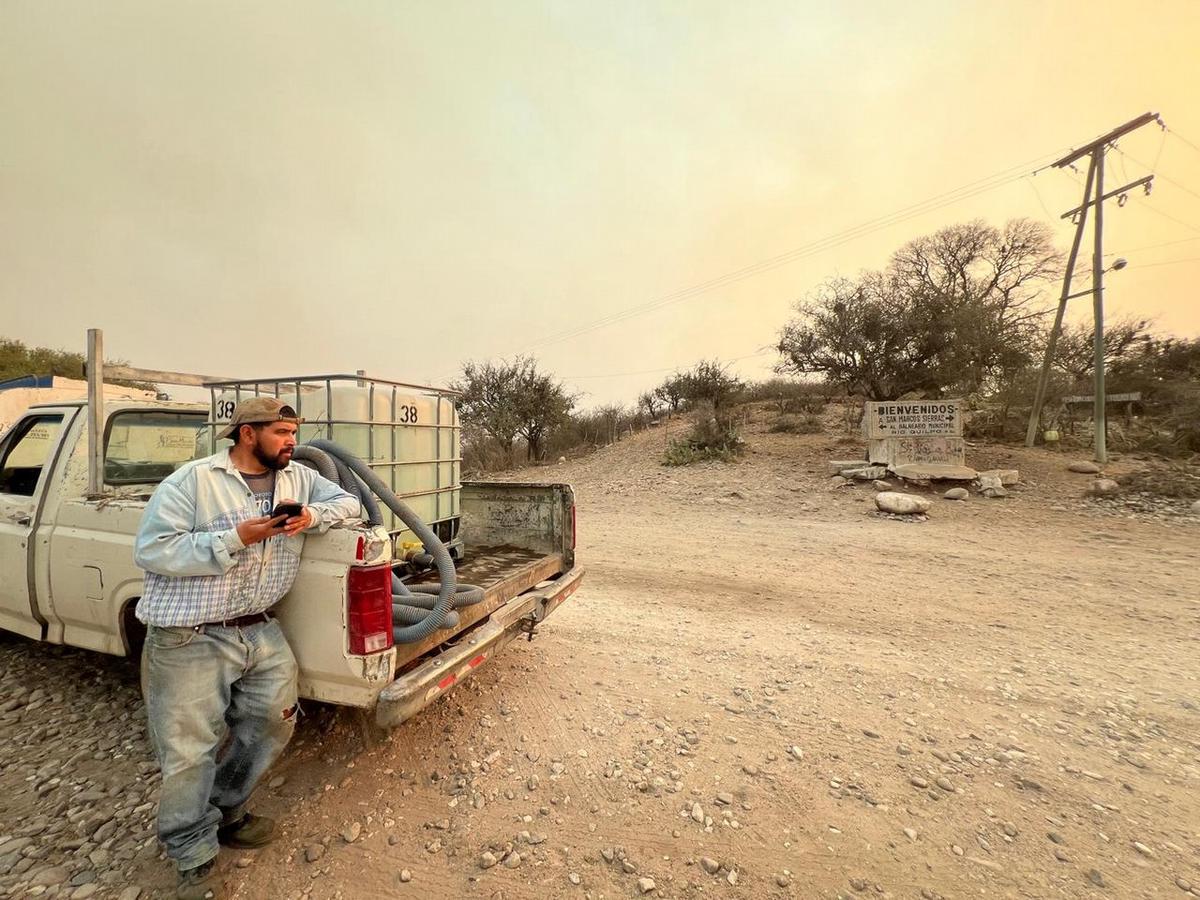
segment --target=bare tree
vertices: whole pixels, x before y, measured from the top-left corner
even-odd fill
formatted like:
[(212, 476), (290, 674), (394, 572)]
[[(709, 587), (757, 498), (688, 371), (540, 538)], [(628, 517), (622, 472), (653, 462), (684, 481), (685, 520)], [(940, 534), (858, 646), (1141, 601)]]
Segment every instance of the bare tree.
[(744, 387), (740, 379), (728, 373), (728, 365), (714, 359), (699, 362), (683, 376), (684, 395), (689, 401), (711, 405), (715, 418), (720, 419), (730, 405), (741, 393)]
[(518, 433), (526, 440), (527, 458), (530, 462), (543, 460), (546, 439), (550, 432), (567, 422), (576, 398), (551, 376), (537, 371), (536, 364), (531, 360), (521, 360), (522, 368), (517, 384), (518, 395), (516, 399), (518, 422)]
[(678, 413), (681, 406), (685, 399), (686, 387), (686, 377), (676, 372), (653, 390), (654, 395), (662, 401), (672, 415)]
[(460, 392), (459, 411), (465, 425), (478, 429), (492, 438), (510, 460), (514, 441), (521, 426), (521, 420), (518, 405), (523, 360), (519, 358), (512, 362), (500, 361), (468, 362), (464, 365), (462, 376), (450, 386)]
[(662, 405), (662, 400), (653, 390), (644, 392), (640, 394), (637, 402), (638, 409), (645, 409), (646, 413), (650, 420), (655, 419), (658, 408)]
[(620, 423), (628, 415), (624, 406), (619, 404), (609, 404), (596, 409), (596, 414), (604, 430), (603, 441), (608, 444), (615, 443), (619, 438)]
[(539, 372), (535, 360), (525, 357), (517, 357), (511, 361), (468, 362), (464, 365), (462, 377), (454, 382), (453, 387), (461, 392), (459, 407), (464, 424), (491, 436), (510, 460), (514, 442), (519, 434), (526, 441), (528, 459), (532, 461), (542, 459), (548, 434), (567, 420), (576, 400), (552, 376)]
[(777, 347), (782, 357), (778, 372), (824, 374), (830, 382), (873, 399), (893, 399), (909, 392), (939, 393), (951, 389), (970, 393), (1028, 364), (1039, 334), (1045, 309), (1040, 292), (1059, 272), (1059, 259), (1046, 226), (1019, 218), (998, 229), (978, 220), (953, 226), (909, 242), (895, 253), (885, 270), (864, 272), (855, 279), (832, 279), (797, 308), (798, 317), (783, 327)]
[[(1064, 327), (1056, 347), (1054, 363), (1055, 367), (1080, 382), (1090, 379), (1094, 369), (1094, 328), (1083, 325), (1069, 325)], [(1149, 333), (1152, 320), (1143, 318), (1125, 318), (1114, 322), (1106, 323), (1104, 337), (1106, 367), (1110, 368), (1131, 359), (1141, 345), (1153, 340)]]

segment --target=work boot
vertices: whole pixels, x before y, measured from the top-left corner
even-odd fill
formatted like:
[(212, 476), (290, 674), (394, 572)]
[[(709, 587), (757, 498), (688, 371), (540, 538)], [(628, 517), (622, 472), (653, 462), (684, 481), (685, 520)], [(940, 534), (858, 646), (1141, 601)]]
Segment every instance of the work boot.
[(220, 895), (221, 883), (215, 869), (215, 858), (197, 867), (180, 871), (176, 895), (179, 900), (216, 900)]
[(246, 813), (240, 820), (220, 827), (217, 833), (219, 843), (224, 846), (239, 849), (257, 849), (267, 845), (274, 839), (275, 821), (269, 818)]

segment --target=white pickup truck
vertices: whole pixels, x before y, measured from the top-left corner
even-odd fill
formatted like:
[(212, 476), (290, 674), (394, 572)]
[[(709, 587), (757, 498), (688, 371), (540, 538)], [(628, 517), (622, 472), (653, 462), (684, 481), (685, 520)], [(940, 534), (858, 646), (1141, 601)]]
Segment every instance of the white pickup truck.
[[(576, 590), (584, 572), (574, 564), (575, 497), (568, 484), (456, 483), (456, 537), (460, 539), (459, 581), (484, 587), (484, 601), (460, 610), (458, 624), (415, 643), (378, 647), (354, 631), (391, 602), (390, 573), (398, 563), (397, 532), (352, 522), (305, 540), (299, 573), (290, 592), (274, 609), (298, 660), (300, 696), (375, 712), (363, 721), (387, 728), (398, 724), (467, 677), (516, 636), (528, 634)], [(37, 640), (121, 655), (138, 654), (143, 630), (133, 611), (142, 588), (142, 573), (133, 563), (132, 545), (148, 496), (173, 466), (141, 463), (131, 446), (171, 446), (185, 458), (207, 453), (208, 439), (187, 448), (188, 435), (211, 435), (213, 405), (140, 400), (106, 402), (100, 400), (34, 405), (0, 438), (0, 628)], [(103, 435), (100, 454), (91, 454), (90, 433)]]

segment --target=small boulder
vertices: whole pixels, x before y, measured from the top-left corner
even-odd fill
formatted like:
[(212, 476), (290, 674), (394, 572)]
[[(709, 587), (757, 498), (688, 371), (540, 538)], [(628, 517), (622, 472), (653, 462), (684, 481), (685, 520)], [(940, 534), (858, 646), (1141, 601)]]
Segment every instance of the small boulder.
[(1101, 468), (1097, 463), (1090, 461), (1076, 461), (1068, 464), (1068, 471), (1081, 474), (1100, 474)]
[(1196, 515), (1200, 516), (1200, 500), (1197, 500), (1192, 503), (1190, 508), (1192, 513)]
[(1001, 485), (1006, 487), (1019, 483), (1019, 470), (1015, 469), (992, 469), (979, 472), (979, 477), (988, 476), (994, 476), (1000, 479)]
[(1008, 497), (1009, 493), (1007, 489), (1001, 486), (985, 487), (981, 492), (982, 496), (989, 499), (1002, 499)]
[(943, 496), (943, 498), (948, 500), (959, 501), (966, 500), (970, 497), (969, 492), (966, 488), (957, 487), (947, 490)]
[(852, 469), (864, 467), (870, 464), (865, 460), (830, 460), (828, 464), (828, 471), (830, 475), (839, 474), (846, 469)]
[(1115, 480), (1104, 478), (1096, 478), (1090, 486), (1089, 491), (1093, 496), (1105, 497), (1103, 496), (1113, 496), (1120, 492), (1120, 486)]
[(889, 482), (881, 480), (876, 480), (871, 483), (873, 488), (878, 491), (885, 491), (892, 490), (893, 486)]
[(872, 481), (886, 478), (889, 473), (888, 467), (881, 465), (870, 465), (862, 467), (843, 470), (841, 476), (859, 481)]
[(879, 492), (875, 497), (876, 506), (880, 511), (900, 515), (909, 515), (922, 514), (928, 512), (932, 505), (930, 501), (915, 495), (891, 491)]

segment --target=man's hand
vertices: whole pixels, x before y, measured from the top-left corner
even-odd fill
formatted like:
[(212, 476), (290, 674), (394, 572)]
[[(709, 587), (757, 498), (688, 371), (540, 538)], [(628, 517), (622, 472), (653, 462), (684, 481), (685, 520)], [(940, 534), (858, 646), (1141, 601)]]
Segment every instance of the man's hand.
[(246, 546), (263, 541), (280, 533), (281, 529), (285, 528), (285, 517), (281, 515), (276, 517), (258, 517), (249, 519), (239, 524), (236, 529), (240, 539)]
[[(303, 507), (300, 515), (288, 518), (284, 524), (283, 528), (283, 532), (286, 536), (290, 537), (294, 536), (309, 527), (314, 523), (314, 518), (311, 511), (308, 507)], [(294, 501), (281, 501), (284, 502), (296, 502)]]

